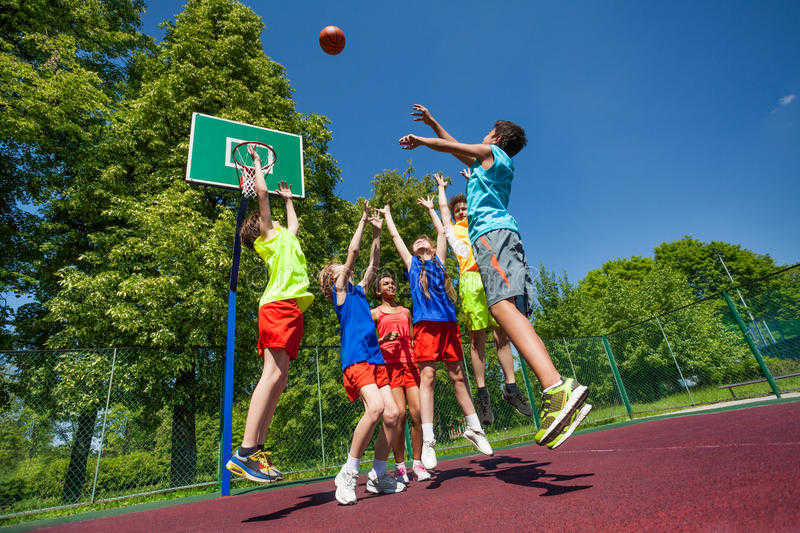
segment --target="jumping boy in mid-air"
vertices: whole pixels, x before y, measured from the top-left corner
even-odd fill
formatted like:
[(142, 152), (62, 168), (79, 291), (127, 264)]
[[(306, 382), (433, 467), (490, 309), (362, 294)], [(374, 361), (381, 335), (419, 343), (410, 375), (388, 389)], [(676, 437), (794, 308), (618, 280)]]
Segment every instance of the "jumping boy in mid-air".
[[(399, 409), (393, 397), (364, 288), (374, 280), (379, 262), (380, 246), (380, 235), (382, 223), (380, 216), (365, 203), (364, 210), (349, 246), (345, 263), (328, 263), (319, 273), (320, 289), (332, 300), (340, 325), (340, 355), (344, 386), (351, 403), (361, 398), (365, 411), (355, 428), (347, 460), (335, 478), (335, 497), (340, 504), (348, 505), (357, 503), (355, 491), (361, 458), (379, 421), (383, 420), (383, 436), (376, 445), (375, 460), (367, 481), (367, 491), (375, 493), (393, 493), (405, 490), (405, 485), (386, 472), (389, 444), (394, 441), (399, 415)], [(373, 226), (373, 235), (369, 265), (359, 285), (352, 285), (353, 270), (366, 222)]]
[(570, 435), (592, 408), (589, 404), (584, 405), (589, 392), (587, 387), (570, 378), (564, 380), (555, 368), (544, 344), (528, 319), (533, 307), (533, 286), (519, 236), (519, 228), (508, 210), (514, 167), (511, 159), (527, 144), (523, 128), (509, 121), (498, 121), (479, 144), (467, 144), (458, 142), (436, 121), (425, 106), (414, 105), (412, 113), (415, 121), (422, 121), (433, 129), (438, 138), (427, 138), (408, 134), (399, 140), (400, 147), (410, 150), (422, 146), (453, 155), (471, 169), (467, 187), (467, 201), (470, 239), (486, 293), (487, 302), (494, 318), (507, 334), (529, 366), (533, 369), (543, 389), (541, 427), (535, 437), (538, 444), (556, 448)]
[(310, 292), (305, 257), (296, 236), (300, 226), (293, 206), (291, 189), (283, 182), (278, 193), (286, 201), (287, 227), (283, 227), (272, 220), (268, 194), (259, 157), (250, 144), (249, 149), (255, 169), (255, 188), (260, 207), (244, 221), (240, 233), (243, 244), (256, 252), (265, 262), (269, 277), (268, 284), (259, 302), (258, 323), (259, 330), (258, 353), (263, 359), (262, 374), (252, 394), (241, 445), (225, 466), (232, 472), (253, 481), (264, 483), (280, 480), (283, 475), (272, 465), (269, 453), (264, 450), (266, 432), (274, 415), (278, 400), (286, 386), (290, 361), (296, 360), (303, 331), (303, 313), (313, 302), (314, 296)]
[[(439, 207), (446, 237), (458, 261), (460, 276), (458, 287), (461, 301), (461, 308), (470, 336), (471, 361), (476, 383), (477, 391), (475, 404), (482, 425), (491, 425), (494, 420), (490, 397), (485, 385), (485, 353), (486, 329), (492, 329), (496, 345), (497, 357), (503, 371), (505, 383), (501, 398), (510, 403), (522, 416), (532, 417), (531, 406), (519, 390), (515, 379), (513, 358), (508, 338), (493, 318), (487, 305), (486, 296), (478, 267), (473, 255), (468, 233), (467, 200), (463, 193), (457, 194), (448, 201), (446, 194), (447, 181), (438, 173), (434, 175), (437, 182)], [(451, 223), (451, 213), (456, 223)]]

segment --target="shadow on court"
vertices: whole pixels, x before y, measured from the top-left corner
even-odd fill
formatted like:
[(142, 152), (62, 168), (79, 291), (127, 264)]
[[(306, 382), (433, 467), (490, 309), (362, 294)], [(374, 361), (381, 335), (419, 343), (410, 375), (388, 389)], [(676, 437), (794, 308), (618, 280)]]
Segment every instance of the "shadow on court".
[(269, 521), (283, 518), (296, 511), (321, 505), (335, 501), (334, 489), (333, 489), (301, 496), (304, 500), (290, 507), (279, 510), (268, 514), (257, 516), (242, 520), (242, 523), (261, 522)]

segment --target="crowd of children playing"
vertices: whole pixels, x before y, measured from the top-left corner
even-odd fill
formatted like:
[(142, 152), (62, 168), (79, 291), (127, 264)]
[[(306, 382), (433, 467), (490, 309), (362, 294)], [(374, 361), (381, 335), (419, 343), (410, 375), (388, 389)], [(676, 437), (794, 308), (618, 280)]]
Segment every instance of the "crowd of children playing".
[[(466, 421), (463, 436), (483, 454), (494, 455), (483, 428), (494, 422), (484, 376), (486, 329), (492, 329), (505, 379), (502, 397), (522, 415), (532, 417), (531, 406), (516, 386), (509, 340), (534, 372), (543, 388), (539, 431), (534, 435), (537, 443), (552, 449), (562, 444), (589, 413), (588, 388), (571, 379), (562, 379), (528, 318), (533, 308), (533, 286), (516, 222), (508, 210), (514, 167), (511, 159), (526, 145), (524, 130), (512, 122), (499, 120), (479, 144), (458, 143), (422, 105), (413, 105), (412, 117), (430, 126), (437, 137), (404, 136), (398, 141), (403, 150), (423, 146), (452, 155), (466, 165), (467, 194), (446, 198), (447, 180), (437, 174), (439, 218), (432, 197), (417, 200), (428, 213), (438, 236), (435, 242), (423, 234), (406, 246), (395, 225), (389, 204), (377, 209), (366, 202), (343, 263), (329, 262), (318, 274), (322, 296), (330, 300), (340, 324), (340, 357), (344, 388), (351, 402), (360, 399), (365, 410), (354, 430), (347, 459), (334, 479), (336, 500), (343, 505), (354, 504), (361, 459), (379, 421), (383, 425), (376, 440), (372, 468), (367, 475), (366, 490), (375, 493), (401, 493), (413, 477), (418, 481), (428, 480), (437, 464), (434, 424), (434, 386), (437, 361), (443, 363)], [(282, 479), (263, 443), (279, 398), (286, 385), (290, 360), (296, 360), (303, 329), (303, 313), (313, 302), (305, 260), (297, 236), (298, 225), (289, 188), (282, 183), (277, 194), (286, 200), (286, 228), (272, 221), (267, 190), (258, 155), (251, 149), (259, 208), (248, 217), (241, 229), (242, 242), (264, 258), (270, 278), (259, 304), (259, 353), (264, 359), (262, 374), (251, 396), (242, 442), (226, 465), (232, 473), (260, 483)], [(412, 299), (412, 311), (395, 302), (398, 281), (388, 274), (377, 275), (380, 259), (380, 238), (384, 222), (405, 268)], [(470, 334), (470, 356), (478, 388), (474, 404), (464, 375), (462, 344), (455, 306), (457, 296)], [(373, 228), (369, 262), (362, 279), (354, 285), (353, 272), (365, 228)], [(459, 262), (458, 297), (444, 266), (448, 244)], [(407, 407), (411, 418), (412, 470), (406, 470), (403, 432)], [(382, 301), (371, 310), (365, 293), (370, 289)], [(386, 471), (390, 450), (397, 464), (393, 474)]]

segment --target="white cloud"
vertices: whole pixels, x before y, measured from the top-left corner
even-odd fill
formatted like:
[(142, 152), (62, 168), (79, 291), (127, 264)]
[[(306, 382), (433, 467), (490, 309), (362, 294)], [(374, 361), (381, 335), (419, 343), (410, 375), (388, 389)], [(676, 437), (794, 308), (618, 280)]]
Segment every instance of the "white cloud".
[(779, 99), (779, 104), (784, 107), (789, 105), (797, 98), (797, 94), (789, 94)]

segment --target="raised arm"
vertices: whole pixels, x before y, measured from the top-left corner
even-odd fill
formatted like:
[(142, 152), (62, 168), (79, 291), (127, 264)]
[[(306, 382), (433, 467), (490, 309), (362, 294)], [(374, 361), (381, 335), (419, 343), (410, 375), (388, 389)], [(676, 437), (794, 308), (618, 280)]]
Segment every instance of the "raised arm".
[(335, 284), (337, 292), (337, 305), (341, 305), (344, 301), (346, 294), (343, 292), (346, 290), (348, 281), (358, 255), (369, 208), (369, 204), (365, 201), (364, 210), (355, 231), (348, 248), (346, 261), (338, 275)]
[[(415, 118), (412, 120), (417, 121), (421, 121), (432, 128), (435, 133), (439, 138), (454, 142), (457, 142), (432, 115), (426, 107), (419, 104), (414, 104), (412, 114)], [(474, 157), (470, 157), (453, 154), (466, 165), (470, 165), (474, 162)]]
[(437, 183), (438, 195), (438, 203), (441, 216), (441, 220), (446, 231), (452, 226), (451, 215), (449, 208), (446, 192), (447, 182), (440, 172), (434, 175)]
[(247, 148), (255, 168), (254, 176), (255, 180), (255, 190), (259, 200), (259, 218), (261, 234), (262, 238), (266, 238), (269, 231), (273, 229), (273, 222), (271, 216), (271, 212), (269, 200), (269, 196), (261, 165), (260, 157), (255, 150), (253, 145), (249, 144)]
[(434, 150), (451, 154), (463, 161), (460, 155), (471, 159), (470, 164), (477, 159), (487, 169), (493, 161), (493, 155), (489, 144), (468, 144), (437, 138), (427, 138), (409, 134), (399, 139), (399, 143), (403, 149), (412, 150), (419, 146), (426, 146)]
[(287, 219), (287, 230), (296, 236), (299, 229), (299, 222), (294, 209), (291, 188), (286, 184), (288, 183), (284, 181), (279, 184), (278, 195), (284, 199), (285, 203)]
[(378, 211), (373, 210), (367, 220), (373, 228), (373, 234), (370, 253), (369, 265), (365, 271), (364, 276), (360, 284), (366, 289), (372, 282), (377, 274), (378, 269), (380, 262), (380, 236), (383, 222)]
[(433, 206), (433, 202), (432, 198), (419, 198), (417, 203), (427, 209), (437, 233), (437, 239), (436, 254), (443, 265), (446, 258), (447, 248), (447, 241), (443, 225)]
[(412, 258), (412, 256), (402, 239), (395, 225), (392, 217), (389, 202), (380, 211), (385, 217), (387, 228), (397, 251), (403, 261), (406, 271), (410, 269)]

